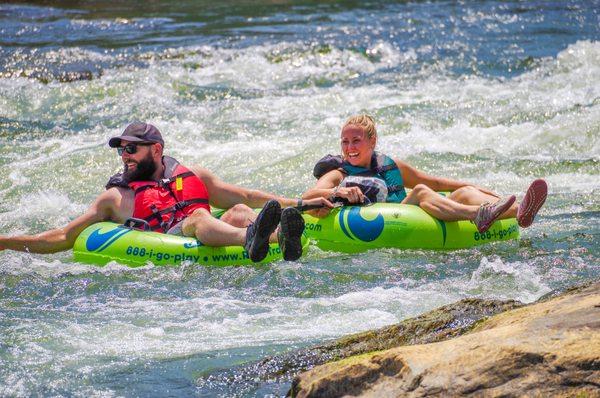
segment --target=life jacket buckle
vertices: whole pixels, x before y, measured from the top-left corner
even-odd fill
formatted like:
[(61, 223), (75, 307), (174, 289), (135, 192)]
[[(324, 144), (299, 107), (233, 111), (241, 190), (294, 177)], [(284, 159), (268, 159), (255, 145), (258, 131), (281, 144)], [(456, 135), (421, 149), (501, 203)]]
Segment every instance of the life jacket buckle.
[(146, 220), (130, 217), (132, 218), (129, 218), (124, 222), (123, 227), (130, 229), (134, 229), (144, 231), (148, 231), (152, 230), (149, 224)]
[(190, 204), (186, 201), (180, 201), (175, 204), (174, 207), (176, 211), (180, 211), (182, 210)]

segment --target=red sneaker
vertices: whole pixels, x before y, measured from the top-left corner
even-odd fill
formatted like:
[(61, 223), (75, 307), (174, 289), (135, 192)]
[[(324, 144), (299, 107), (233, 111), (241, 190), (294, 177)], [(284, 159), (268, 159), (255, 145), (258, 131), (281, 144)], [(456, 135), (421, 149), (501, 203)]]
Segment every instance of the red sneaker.
[(542, 179), (537, 179), (532, 182), (519, 206), (517, 213), (517, 219), (519, 227), (527, 227), (531, 225), (537, 213), (546, 200), (547, 194), (547, 183)]
[(497, 218), (507, 210), (508, 210), (517, 198), (513, 195), (503, 198), (502, 198), (493, 204), (487, 203), (482, 203), (473, 221), (477, 228), (480, 233), (486, 232)]

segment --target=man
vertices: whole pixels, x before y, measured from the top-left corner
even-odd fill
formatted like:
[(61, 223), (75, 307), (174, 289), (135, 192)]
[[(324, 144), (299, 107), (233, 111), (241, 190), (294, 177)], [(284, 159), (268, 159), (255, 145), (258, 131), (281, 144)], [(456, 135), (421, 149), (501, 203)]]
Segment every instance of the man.
[[(159, 232), (180, 232), (186, 236), (194, 236), (205, 245), (212, 246), (240, 245), (245, 247), (252, 261), (260, 261), (267, 256), (269, 242), (279, 241), (285, 260), (296, 260), (302, 253), (300, 238), (304, 228), (304, 222), (298, 210), (292, 207), (281, 209), (281, 205), (286, 206), (304, 205), (332, 207), (330, 202), (322, 199), (299, 201), (280, 197), (257, 190), (252, 190), (225, 183), (209, 171), (198, 166), (187, 168), (181, 165), (174, 159), (163, 155), (164, 142), (161, 133), (154, 125), (134, 121), (120, 135), (109, 139), (109, 147), (116, 148), (125, 167), (125, 171), (112, 177), (107, 185), (107, 190), (98, 196), (86, 212), (63, 227), (43, 232), (36, 235), (0, 236), (0, 249), (7, 249), (40, 253), (51, 253), (71, 249), (78, 235), (91, 224), (102, 221), (123, 223), (132, 217), (148, 229)], [(219, 220), (211, 215), (209, 204), (219, 208), (228, 209)], [(250, 208), (263, 206), (263, 210), (258, 215)]]

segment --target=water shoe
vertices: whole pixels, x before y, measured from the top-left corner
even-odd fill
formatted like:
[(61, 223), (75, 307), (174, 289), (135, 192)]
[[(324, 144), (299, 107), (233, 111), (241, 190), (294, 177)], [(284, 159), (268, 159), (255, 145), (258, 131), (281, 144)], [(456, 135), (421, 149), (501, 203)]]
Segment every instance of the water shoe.
[(517, 222), (520, 227), (527, 227), (532, 224), (537, 213), (546, 200), (547, 194), (547, 183), (542, 179), (536, 179), (531, 184), (518, 208), (517, 215)]
[(281, 214), (281, 218), (280, 227), (278, 233), (278, 240), (285, 261), (296, 261), (302, 254), (302, 248), (301, 237), (305, 227), (305, 223), (299, 211), (294, 208), (289, 207), (284, 209)]
[(508, 210), (517, 198), (513, 195), (503, 198), (492, 204), (486, 202), (481, 205), (473, 221), (477, 228), (480, 233), (486, 232), (497, 218), (507, 210)]
[(246, 233), (246, 242), (244, 246), (245, 250), (248, 252), (250, 259), (254, 262), (258, 262), (262, 260), (267, 256), (269, 248), (269, 237), (275, 230), (281, 218), (281, 208), (279, 203), (275, 200), (271, 200), (266, 203), (254, 222), (248, 226)]

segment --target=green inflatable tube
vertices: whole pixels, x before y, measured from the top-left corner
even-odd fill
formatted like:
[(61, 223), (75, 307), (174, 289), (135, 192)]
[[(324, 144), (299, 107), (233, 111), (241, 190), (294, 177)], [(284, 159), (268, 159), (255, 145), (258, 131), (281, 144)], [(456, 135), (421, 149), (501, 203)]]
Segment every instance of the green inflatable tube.
[(419, 207), (413, 205), (386, 203), (379, 203), (368, 206), (349, 206), (333, 209), (329, 215), (320, 219), (304, 213), (306, 225), (305, 234), (322, 249), (350, 253), (355, 253), (378, 248), (427, 249), (458, 249), (472, 247), (490, 242), (517, 239), (519, 235), (519, 228), (515, 218), (496, 221), (487, 232), (480, 234), (472, 222), (466, 221), (443, 222), (432, 217)]
[[(192, 238), (127, 228), (121, 225), (110, 222), (100, 222), (92, 225), (85, 229), (77, 238), (73, 248), (74, 259), (80, 262), (98, 265), (104, 265), (113, 261), (133, 267), (143, 266), (151, 263), (158, 266), (169, 265), (178, 265), (185, 261), (201, 265), (227, 266), (238, 265), (248, 265), (257, 264), (252, 262), (244, 248), (239, 246), (217, 247), (204, 246), (201, 242)], [(268, 263), (282, 259), (282, 254), (278, 244), (270, 244), (268, 255), (261, 263)], [(309, 240), (303, 237), (303, 248), (307, 247)]]
[[(480, 234), (470, 221), (443, 222), (432, 217), (417, 206), (387, 203), (379, 203), (369, 206), (349, 206), (333, 209), (326, 218), (317, 218), (305, 213), (303, 217), (306, 223), (302, 248), (307, 249), (309, 239), (315, 241), (318, 247), (324, 250), (353, 253), (380, 248), (425, 249), (456, 249), (467, 248), (491, 242), (519, 238), (519, 229), (515, 218), (496, 221), (487, 232)], [(92, 264), (101, 265), (114, 261), (133, 267), (143, 266), (149, 263), (156, 265), (176, 265), (187, 262), (203, 265), (228, 266), (253, 264), (244, 248), (239, 246), (219, 247), (205, 246), (194, 238), (131, 229), (112, 222), (101, 222), (89, 226), (78, 237), (73, 248), (74, 257), (76, 261)], [(261, 263), (268, 263), (283, 259), (278, 244), (270, 244), (269, 254)]]

